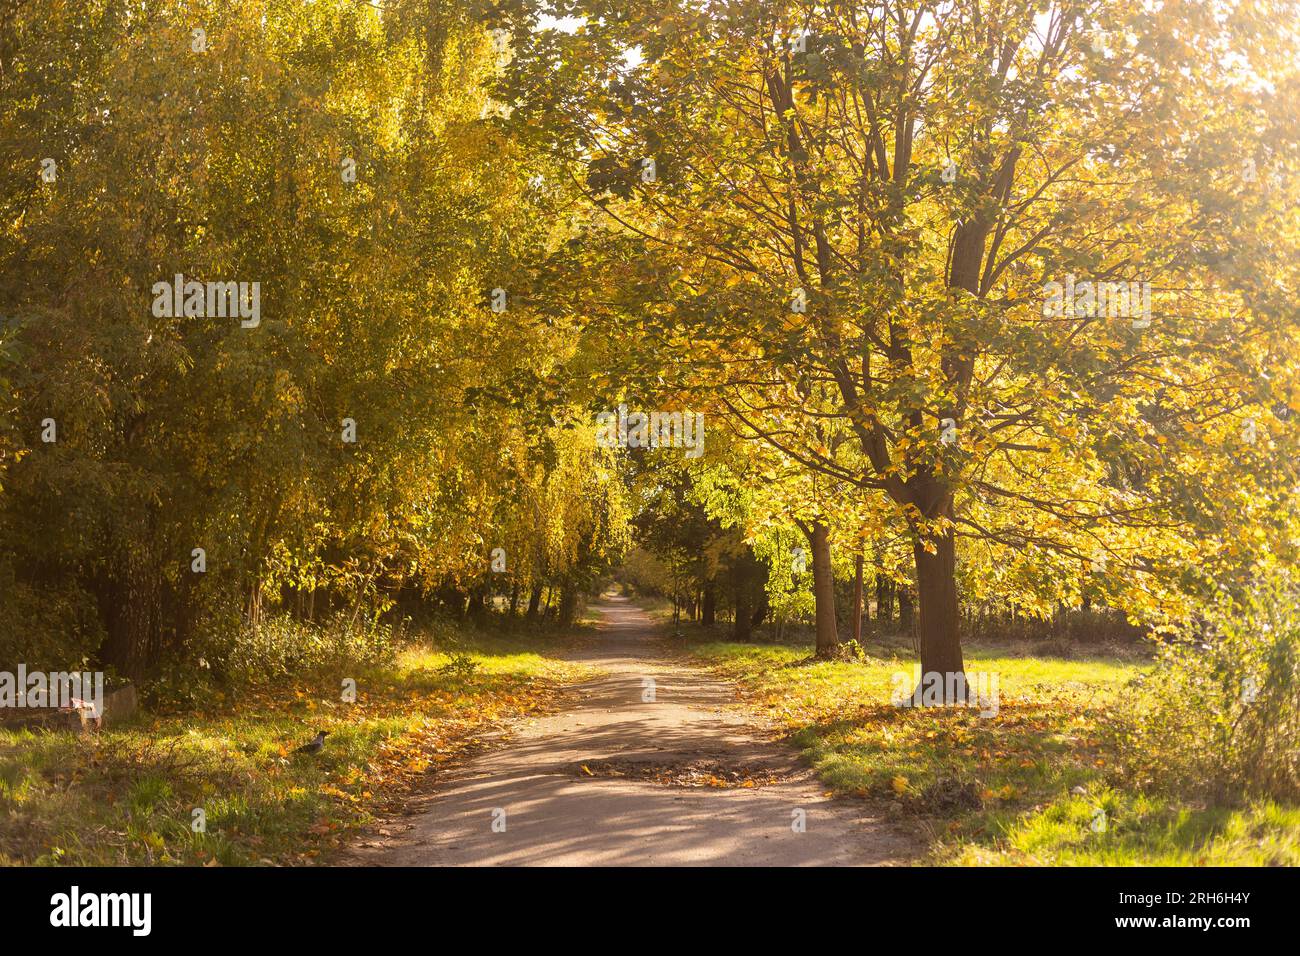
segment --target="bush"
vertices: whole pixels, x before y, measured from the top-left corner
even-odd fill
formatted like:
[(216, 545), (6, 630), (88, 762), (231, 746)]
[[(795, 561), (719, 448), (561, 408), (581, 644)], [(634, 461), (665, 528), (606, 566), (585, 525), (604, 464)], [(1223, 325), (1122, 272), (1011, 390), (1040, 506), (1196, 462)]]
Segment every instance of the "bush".
[(201, 663), (229, 683), (255, 685), (290, 677), (300, 677), (304, 672), (340, 667), (360, 668), (391, 663), (395, 658), (400, 636), (392, 626), (357, 615), (341, 613), (321, 623), (299, 620), (288, 614), (269, 616), (257, 626), (247, 624), (220, 638), (207, 637), (199, 649)]
[(1111, 725), (1120, 774), (1141, 789), (1202, 796), (1216, 802), (1238, 803), (1255, 795), (1291, 801), (1300, 797), (1300, 591), (1289, 579), (1279, 578), (1237, 601), (1224, 597), (1199, 624), (1163, 645), (1155, 671), (1136, 679)]
[(61, 671), (84, 669), (105, 639), (93, 597), (76, 586), (35, 588), (11, 580), (0, 591), (0, 670), (12, 670), (21, 662), (30, 670)]

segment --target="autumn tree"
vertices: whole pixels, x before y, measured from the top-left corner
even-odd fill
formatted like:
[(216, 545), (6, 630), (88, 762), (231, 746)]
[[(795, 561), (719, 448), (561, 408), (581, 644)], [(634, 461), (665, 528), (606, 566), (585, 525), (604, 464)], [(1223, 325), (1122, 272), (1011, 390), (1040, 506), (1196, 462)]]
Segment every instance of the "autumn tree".
[[(1145, 5), (1135, 2), (925, 0), (906, 4), (752, 2), (636, 4), (607, 0), (554, 4), (517, 1), (498, 5), (515, 49), (503, 91), (515, 131), (562, 160), (598, 215), (579, 259), (591, 320), (653, 341), (659, 364), (805, 468), (890, 502), (912, 537), (923, 671), (952, 677), (962, 672), (957, 573), (959, 547), (1060, 570), (1074, 599), (1102, 572), (1138, 615), (1178, 614), (1178, 578), (1206, 556), (1236, 546), (1229, 533), (1189, 547), (1189, 538), (1223, 514), (1197, 483), (1245, 453), (1257, 463), (1243, 483), (1253, 511), (1284, 501), (1295, 478), (1283, 462), (1293, 441), (1283, 424), (1295, 385), (1296, 173), (1296, 19), (1290, 2)], [(563, 30), (538, 21), (540, 13), (572, 18)]]
[[(466, 594), (491, 582), (492, 549), (504, 547), (510, 572), (542, 564), (577, 588), (616, 545), (623, 523), (616, 483), (601, 485), (589, 438), (547, 383), (573, 350), (573, 341), (529, 313), (528, 269), (554, 242), (547, 195), (532, 182), (538, 166), (499, 130), (487, 84), (502, 54), (467, 4), (451, 0), (398, 0), (379, 6), (343, 0), (169, 4), (92, 1), (19, 4), (0, 29), (0, 544), (0, 654), (61, 667), (89, 657), (136, 677), (203, 644), (217, 648), (279, 608), (315, 618), (343, 606), (379, 614), (404, 592)], [(156, 283), (241, 281), (260, 289), (258, 316), (157, 308)], [(538, 494), (536, 519), (521, 488)]]

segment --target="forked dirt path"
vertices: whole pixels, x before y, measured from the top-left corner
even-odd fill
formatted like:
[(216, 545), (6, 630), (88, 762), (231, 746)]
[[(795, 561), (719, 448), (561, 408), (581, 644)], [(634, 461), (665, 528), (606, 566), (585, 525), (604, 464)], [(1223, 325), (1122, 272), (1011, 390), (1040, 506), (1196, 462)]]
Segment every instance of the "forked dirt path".
[[(363, 865), (549, 865), (572, 866), (680, 865), (874, 865), (904, 862), (916, 852), (911, 840), (857, 804), (825, 798), (812, 772), (800, 766), (796, 753), (781, 742), (756, 738), (747, 728), (726, 686), (669, 656), (647, 615), (625, 599), (609, 598), (595, 606), (602, 616), (598, 638), (571, 658), (597, 667), (602, 675), (575, 688), (581, 700), (576, 708), (523, 725), (504, 747), (475, 758), (438, 785), (417, 814), (403, 817), (352, 849), (346, 862)], [(725, 787), (674, 785), (703, 775), (733, 783)], [(802, 810), (803, 832), (793, 827)]]

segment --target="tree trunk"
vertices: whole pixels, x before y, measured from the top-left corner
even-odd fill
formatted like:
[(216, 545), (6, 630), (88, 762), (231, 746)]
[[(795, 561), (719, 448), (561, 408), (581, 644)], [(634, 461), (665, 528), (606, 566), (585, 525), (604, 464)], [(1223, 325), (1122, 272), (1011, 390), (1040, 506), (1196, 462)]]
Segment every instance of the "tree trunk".
[[(928, 679), (944, 689), (943, 703), (964, 703), (965, 680), (960, 640), (957, 591), (955, 573), (955, 539), (950, 531), (941, 536), (917, 537), (914, 547), (917, 579), (918, 627), (922, 680), (914, 696), (914, 703), (921, 703), (920, 693)], [(960, 699), (950, 699), (954, 690)]]
[(485, 619), (488, 611), (485, 601), (491, 591), (486, 583), (479, 583), (471, 589), (466, 606), (466, 617), (473, 622), (480, 623)]
[(526, 613), (526, 619), (532, 621), (537, 619), (540, 610), (543, 587), (542, 583), (535, 583), (531, 590)]
[(853, 625), (852, 632), (854, 644), (860, 644), (862, 631), (863, 609), (863, 556), (860, 552), (855, 559), (855, 570), (853, 616)]
[(829, 529), (822, 522), (813, 522), (808, 531), (808, 535), (813, 559), (813, 587), (815, 602), (816, 640), (816, 656), (829, 657), (834, 655), (840, 642), (836, 622), (833, 575), (831, 565), (831, 554), (829, 540)]
[(716, 609), (715, 582), (711, 579), (704, 586), (702, 599), (701, 622), (703, 627), (713, 627), (715, 623)]
[(561, 625), (567, 627), (575, 622), (578, 603), (578, 594), (576, 586), (569, 584), (562, 586), (558, 609), (558, 620)]
[(125, 545), (113, 564), (112, 573), (102, 576), (98, 590), (100, 616), (105, 624), (106, 639), (99, 650), (99, 659), (128, 678), (137, 679), (145, 675), (154, 663), (160, 642), (160, 617), (162, 598), (162, 578), (157, 560), (151, 560), (147, 549)]

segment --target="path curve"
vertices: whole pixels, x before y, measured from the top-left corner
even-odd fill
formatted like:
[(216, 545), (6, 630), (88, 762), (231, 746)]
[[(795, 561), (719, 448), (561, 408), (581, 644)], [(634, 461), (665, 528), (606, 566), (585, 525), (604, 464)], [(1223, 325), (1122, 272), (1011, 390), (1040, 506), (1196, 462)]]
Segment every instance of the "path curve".
[[(503, 747), (471, 760), (437, 788), (417, 814), (403, 818), (401, 832), (386, 824), (388, 836), (370, 837), (351, 851), (349, 862), (364, 865), (547, 865), (570, 866), (686, 865), (875, 865), (905, 862), (915, 852), (911, 841), (860, 804), (825, 797), (816, 779), (787, 744), (754, 736), (727, 686), (668, 653), (647, 614), (623, 598), (605, 598), (594, 607), (601, 616), (596, 639), (570, 657), (600, 669), (600, 677), (575, 687), (580, 703), (571, 710), (525, 723)], [(724, 779), (728, 770), (775, 782), (748, 788), (683, 787), (634, 778), (646, 767), (714, 767)], [(633, 771), (630, 776), (603, 776), (601, 767)], [(803, 833), (792, 827), (800, 809), (803, 813)]]

